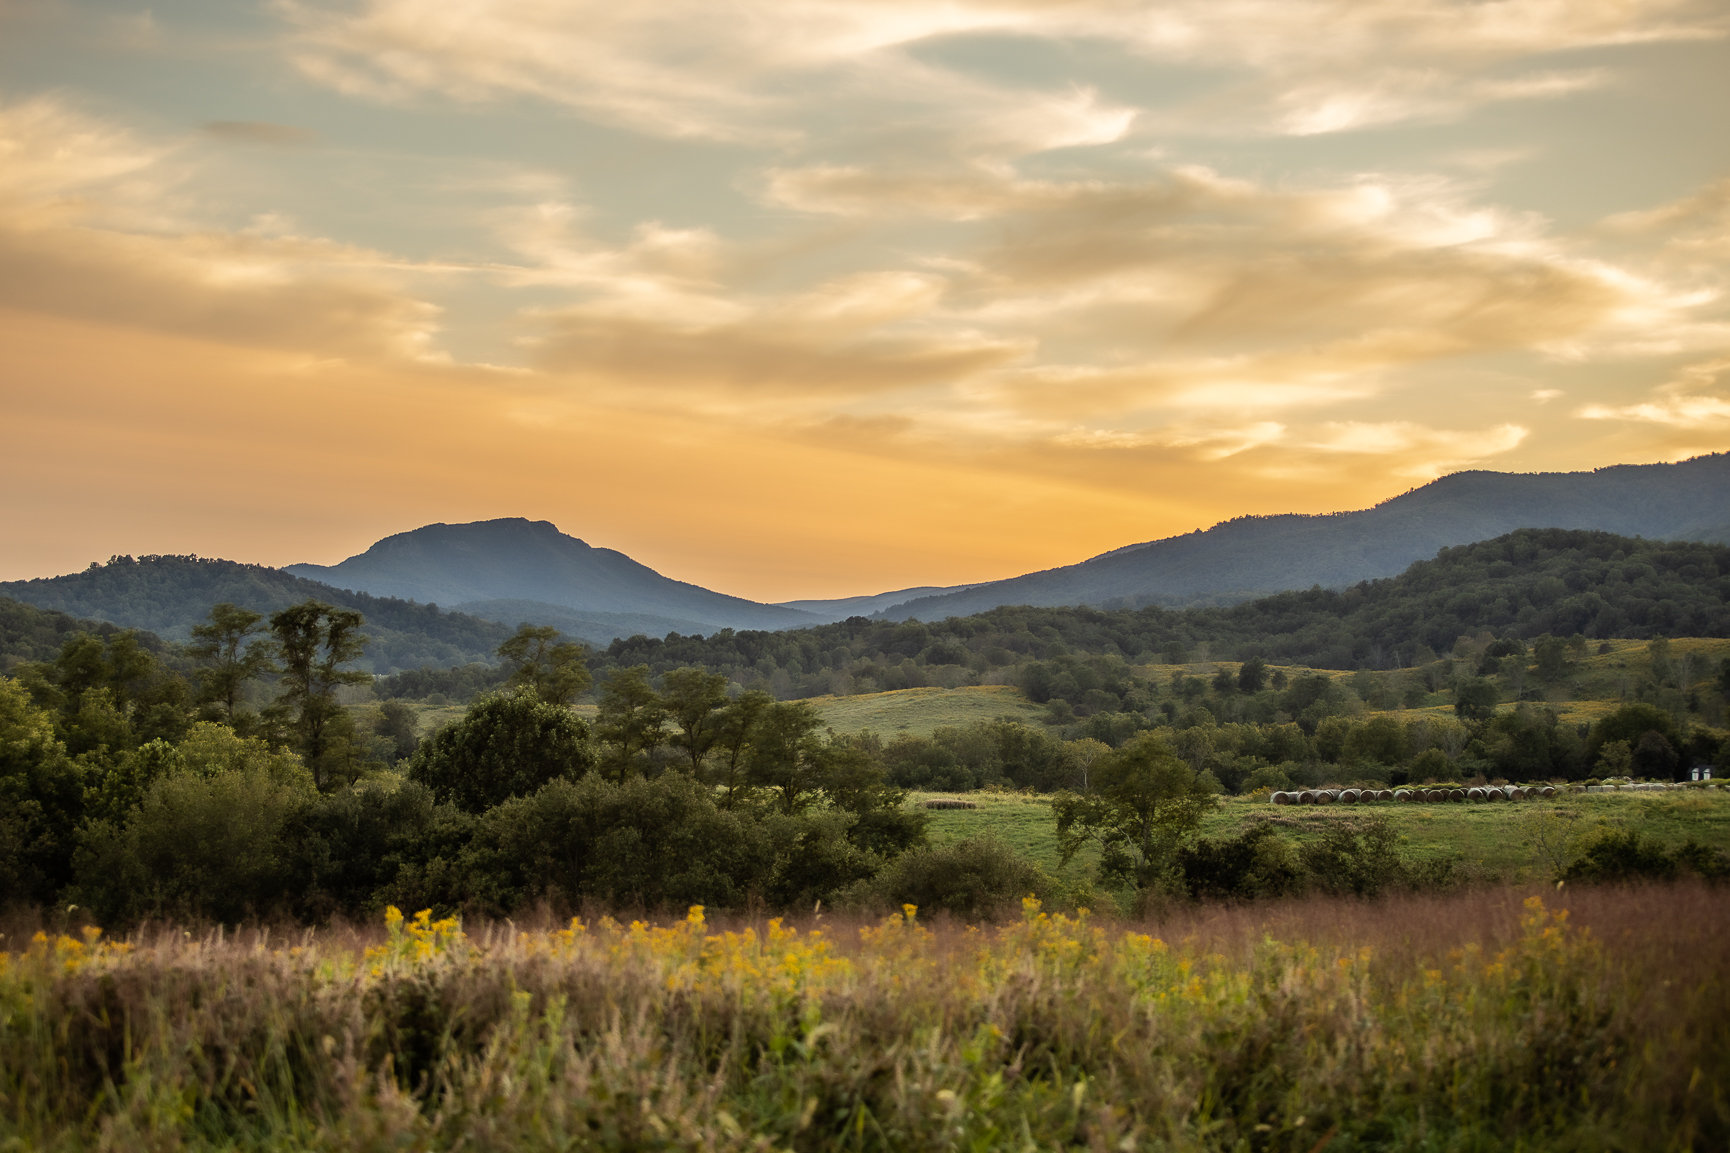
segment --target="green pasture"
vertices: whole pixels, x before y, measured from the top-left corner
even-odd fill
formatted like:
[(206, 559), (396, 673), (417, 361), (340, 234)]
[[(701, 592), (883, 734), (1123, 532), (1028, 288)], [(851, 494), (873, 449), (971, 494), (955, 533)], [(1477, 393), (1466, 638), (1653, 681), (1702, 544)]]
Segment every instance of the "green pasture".
[(842, 697), (826, 696), (809, 699), (823, 717), (824, 725), (843, 735), (872, 730), (887, 741), (903, 735), (928, 737), (938, 728), (961, 727), (1006, 717), (1031, 724), (1039, 723), (1045, 711), (1028, 700), (1019, 689), (1003, 684), (957, 688), (921, 687)]
[[(1455, 859), (1462, 879), (1472, 882), (1545, 882), (1553, 871), (1549, 853), (1568, 853), (1599, 828), (1631, 829), (1671, 849), (1689, 840), (1730, 852), (1730, 787), (1656, 792), (1567, 794), (1548, 801), (1478, 803), (1275, 806), (1263, 800), (1226, 796), (1204, 820), (1200, 833), (1209, 837), (1233, 836), (1254, 821), (1270, 821), (1284, 834), (1302, 842), (1332, 822), (1385, 818), (1395, 826), (1409, 855), (1416, 860)], [(965, 794), (914, 793), (907, 803), (918, 806), (935, 797), (973, 801), (978, 808), (928, 810), (930, 839), (937, 846), (976, 836), (993, 836), (1068, 883), (1085, 879), (1090, 863), (1078, 860), (1066, 868), (1060, 865), (1055, 824), (1048, 797), (1018, 793), (982, 792)]]

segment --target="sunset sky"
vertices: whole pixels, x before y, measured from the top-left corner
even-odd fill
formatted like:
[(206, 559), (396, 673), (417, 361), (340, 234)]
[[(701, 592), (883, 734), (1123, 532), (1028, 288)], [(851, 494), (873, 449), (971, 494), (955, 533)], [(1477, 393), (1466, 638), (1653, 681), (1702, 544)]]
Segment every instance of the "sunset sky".
[(709, 588), (765, 601), (1007, 577), (1246, 514), (1362, 508), (1455, 469), (1558, 470), (1686, 458), (1730, 444), (1730, 4), (1621, 0), (948, 0), (235, 0), (153, 3), (0, 0), (0, 579), (69, 573), (115, 553), (190, 553), (271, 564), (334, 561), (424, 523), (526, 515)]

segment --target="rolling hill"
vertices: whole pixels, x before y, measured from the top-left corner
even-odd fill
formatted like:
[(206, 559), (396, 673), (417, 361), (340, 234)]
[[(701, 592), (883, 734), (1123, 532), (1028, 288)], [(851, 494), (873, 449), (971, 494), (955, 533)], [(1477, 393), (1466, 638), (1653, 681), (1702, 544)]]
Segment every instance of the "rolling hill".
[(430, 665), (446, 666), (494, 659), (495, 649), (512, 631), (499, 623), (420, 604), (348, 591), (297, 577), (278, 569), (214, 559), (177, 556), (122, 556), (71, 575), (0, 584), (0, 596), (78, 617), (151, 631), (170, 641), (188, 641), (192, 626), (205, 620), (212, 605), (224, 601), (267, 614), (312, 598), (362, 613), (369, 642), (362, 665), (377, 674)]
[(1521, 474), (1469, 471), (1450, 475), (1365, 510), (1333, 514), (1242, 517), (1197, 532), (1117, 549), (1080, 563), (903, 602), (881, 612), (887, 619), (937, 620), (981, 612), (1004, 605), (1124, 607), (1239, 603), (1263, 595), (1313, 587), (1344, 588), (1362, 581), (1392, 576), (1446, 548), (1493, 538), (1523, 528), (1583, 529), (1660, 539), (1730, 543), (1730, 454), (1720, 453), (1675, 464), (1607, 467), (1590, 472)]

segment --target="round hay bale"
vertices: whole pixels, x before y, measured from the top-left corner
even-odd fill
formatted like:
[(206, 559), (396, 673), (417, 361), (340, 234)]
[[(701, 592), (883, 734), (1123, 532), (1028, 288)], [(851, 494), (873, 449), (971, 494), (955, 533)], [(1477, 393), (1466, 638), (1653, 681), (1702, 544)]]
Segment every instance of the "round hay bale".
[(1324, 805), (1334, 803), (1337, 799), (1333, 790), (1318, 790), (1315, 795), (1316, 798), (1315, 803)]
[(1297, 803), (1301, 805), (1308, 805), (1315, 804), (1316, 800), (1314, 792), (1310, 790), (1302, 790), (1297, 795)]
[(1348, 789), (1341, 790), (1338, 796), (1338, 802), (1345, 804), (1354, 804), (1358, 802), (1360, 798), (1360, 791), (1356, 789)]
[(1542, 786), (1539, 792), (1542, 797), (1548, 798), (1556, 796), (1558, 791), (1554, 786)]
[(1465, 789), (1456, 788), (1449, 791), (1448, 798), (1451, 802), (1462, 803), (1467, 800), (1467, 793)]
[(1507, 794), (1500, 788), (1492, 787), (1484, 790), (1485, 794), (1485, 799), (1492, 802), (1505, 801), (1509, 799)]
[(1392, 796), (1393, 800), (1398, 803), (1409, 803), (1413, 801), (1413, 794), (1406, 790), (1394, 790)]
[(1293, 803), (1292, 795), (1282, 791), (1275, 791), (1269, 797), (1270, 803), (1277, 805), (1288, 805)]

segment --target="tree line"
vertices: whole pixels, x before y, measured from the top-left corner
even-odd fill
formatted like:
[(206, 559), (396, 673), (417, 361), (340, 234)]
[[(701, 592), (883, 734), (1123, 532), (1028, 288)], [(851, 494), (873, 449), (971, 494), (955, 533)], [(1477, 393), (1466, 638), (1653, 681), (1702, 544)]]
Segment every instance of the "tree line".
[[(1730, 661), (1704, 682), (1697, 662), (1653, 637), (1634, 698), (1588, 729), (1560, 723), (1540, 692), (1588, 653), (1586, 637), (1458, 637), (1449, 655), (1395, 674), (1362, 669), (1348, 678), (1276, 666), (1259, 656), (1150, 680), (1117, 651), (1075, 652), (1057, 636), (1015, 670), (1020, 685), (1047, 710), (1045, 726), (999, 721), (894, 740), (828, 733), (815, 708), (700, 665), (619, 665), (543, 627), (524, 625), (498, 645), (495, 683), (456, 721), (423, 738), (402, 700), (358, 706), (365, 621), (358, 612), (312, 600), (265, 615), (227, 603), (215, 605), (182, 651), (125, 631), (71, 634), (52, 659), (16, 666), (0, 691), (0, 887), (14, 901), (85, 905), (115, 924), (150, 915), (234, 917), (277, 913), (313, 919), (392, 904), (505, 913), (537, 900), (655, 906), (689, 900), (722, 905), (885, 900), (890, 893), (951, 892), (948, 879), (972, 878), (981, 892), (1041, 881), (996, 846), (932, 850), (904, 791), (1003, 785), (1051, 792), (1064, 850), (1097, 849), (1102, 881), (1145, 889), (1194, 891), (1223, 858), (1273, 860), (1266, 845), (1204, 846), (1191, 818), (1219, 794), (1304, 784), (1673, 774), (1694, 760), (1726, 761), (1722, 732), (1687, 719), (1702, 692), (1730, 693)], [(1449, 698), (1452, 716), (1387, 711)], [(569, 709), (578, 698), (595, 702), (592, 722)], [(1303, 857), (1295, 885), (1323, 868)], [(900, 644), (937, 643), (904, 630)]]

